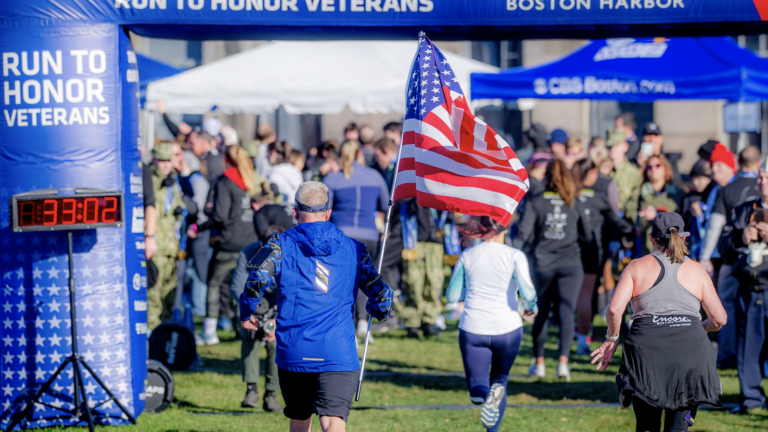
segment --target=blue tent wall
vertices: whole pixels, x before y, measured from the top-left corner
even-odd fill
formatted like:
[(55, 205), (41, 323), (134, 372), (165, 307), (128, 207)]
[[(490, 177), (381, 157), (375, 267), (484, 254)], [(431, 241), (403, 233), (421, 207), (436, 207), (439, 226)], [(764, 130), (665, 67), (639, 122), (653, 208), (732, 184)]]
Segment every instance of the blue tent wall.
[(471, 95), (473, 99), (515, 99), (519, 98), (616, 100), (634, 102), (651, 102), (662, 99), (695, 99), (768, 100), (768, 61), (758, 57), (750, 51), (740, 48), (732, 39), (724, 37), (674, 38), (600, 40), (591, 42), (563, 58), (541, 66), (511, 68), (494, 74), (476, 73), (471, 75)]

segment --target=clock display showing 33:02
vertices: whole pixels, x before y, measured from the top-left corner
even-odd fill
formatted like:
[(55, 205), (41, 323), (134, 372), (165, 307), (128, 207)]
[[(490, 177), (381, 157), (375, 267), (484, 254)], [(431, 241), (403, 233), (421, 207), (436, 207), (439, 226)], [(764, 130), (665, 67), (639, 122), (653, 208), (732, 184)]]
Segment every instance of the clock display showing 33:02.
[(119, 202), (120, 197), (114, 196), (71, 198), (65, 197), (40, 200), (21, 200), (17, 202), (18, 227), (66, 225), (110, 223), (121, 222), (121, 214)]

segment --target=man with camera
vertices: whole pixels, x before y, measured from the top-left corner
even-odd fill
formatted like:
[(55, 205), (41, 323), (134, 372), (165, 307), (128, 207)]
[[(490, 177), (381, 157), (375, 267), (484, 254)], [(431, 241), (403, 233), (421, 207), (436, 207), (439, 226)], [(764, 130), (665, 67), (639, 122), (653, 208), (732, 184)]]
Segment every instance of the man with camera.
[(358, 379), (359, 365), (353, 317), (353, 308), (359, 288), (369, 299), (366, 306), (368, 313), (380, 320), (386, 319), (392, 308), (392, 289), (381, 280), (365, 245), (347, 237), (328, 221), (331, 213), (328, 188), (320, 182), (304, 182), (296, 192), (293, 212), (298, 225), (281, 234), (272, 235), (266, 245), (249, 262), (250, 275), (240, 298), (240, 319), (247, 330), (258, 330), (259, 323), (255, 313), (267, 287), (274, 281), (278, 288), (276, 328), (277, 349), (276, 358), (281, 391), (286, 404), (283, 413), (290, 419), (291, 432), (311, 431), (312, 414), (318, 414), (323, 431), (344, 431)]
[[(246, 395), (240, 406), (244, 408), (258, 408), (259, 396), (257, 385), (260, 373), (259, 348), (259, 342), (266, 347), (265, 376), (265, 390), (262, 407), (265, 412), (278, 412), (282, 410), (277, 400), (275, 393), (279, 387), (277, 372), (277, 366), (275, 362), (277, 344), (274, 331), (277, 312), (277, 289), (273, 282), (264, 291), (264, 295), (254, 314), (259, 325), (257, 331), (241, 328), (241, 361), (243, 381), (247, 386)], [(239, 297), (243, 292), (248, 276), (247, 262), (262, 248), (263, 243), (259, 241), (249, 244), (240, 252), (231, 287), (233, 297)]]
[(725, 258), (729, 257), (735, 260), (732, 269), (733, 275), (738, 281), (738, 289), (736, 297), (736, 348), (738, 376), (741, 388), (740, 405), (733, 413), (746, 413), (755, 408), (764, 407), (766, 402), (765, 392), (761, 386), (761, 371), (762, 363), (765, 359), (766, 339), (768, 332), (768, 297), (765, 292), (768, 287), (768, 249), (768, 169), (765, 161), (761, 168), (757, 182), (760, 198), (748, 201), (736, 207), (734, 211), (733, 229), (724, 247)]

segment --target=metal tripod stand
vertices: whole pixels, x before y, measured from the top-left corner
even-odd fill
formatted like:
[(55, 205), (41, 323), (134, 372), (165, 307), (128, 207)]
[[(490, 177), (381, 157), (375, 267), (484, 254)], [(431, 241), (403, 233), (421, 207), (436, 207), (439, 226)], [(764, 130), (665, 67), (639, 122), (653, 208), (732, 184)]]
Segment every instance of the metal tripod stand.
[[(96, 373), (78, 353), (75, 289), (72, 230), (67, 230), (67, 241), (69, 264), (69, 294), (71, 326), (72, 352), (57, 369), (51, 377), (45, 382), (32, 399), (28, 401), (24, 409), (11, 417), (12, 420), (6, 430), (11, 431), (24, 420), (37, 404), (52, 408), (69, 413), (81, 420), (86, 420), (90, 431), (94, 432), (94, 415), (92, 411), (108, 401), (114, 401), (131, 423), (136, 424), (135, 419), (108, 388)], [(57, 378), (70, 363), (74, 370), (73, 379), (74, 408), (70, 410), (40, 402), (40, 398), (45, 394)], [(88, 371), (101, 388), (105, 391), (110, 398), (91, 408), (88, 404), (88, 400), (81, 367)], [(20, 400), (19, 405), (25, 402)]]

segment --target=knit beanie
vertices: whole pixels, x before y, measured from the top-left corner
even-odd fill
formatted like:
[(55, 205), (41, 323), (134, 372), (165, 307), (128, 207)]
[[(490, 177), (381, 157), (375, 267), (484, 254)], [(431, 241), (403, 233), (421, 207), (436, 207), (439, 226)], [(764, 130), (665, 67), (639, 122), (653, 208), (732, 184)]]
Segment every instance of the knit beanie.
[(713, 163), (717, 161), (722, 162), (729, 166), (735, 173), (737, 170), (735, 158), (733, 153), (729, 150), (721, 143), (717, 143), (714, 148), (711, 154), (710, 158), (710, 162)]

